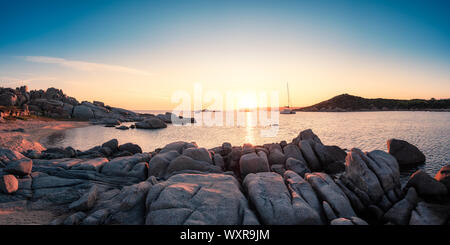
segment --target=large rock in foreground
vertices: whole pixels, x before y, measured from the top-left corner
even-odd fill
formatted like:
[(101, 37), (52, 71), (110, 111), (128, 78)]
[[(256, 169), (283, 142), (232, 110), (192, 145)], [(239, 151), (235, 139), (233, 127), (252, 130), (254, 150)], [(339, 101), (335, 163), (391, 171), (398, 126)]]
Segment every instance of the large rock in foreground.
[(243, 184), (248, 193), (249, 198), (255, 207), (264, 224), (269, 225), (316, 225), (321, 224), (321, 220), (319, 214), (296, 192), (292, 189), (289, 191), (285, 184), (283, 179), (279, 174), (271, 172), (264, 172), (262, 173), (250, 174), (245, 177)]
[(151, 187), (148, 194), (146, 203), (148, 212), (146, 219), (146, 225), (243, 225), (258, 224), (257, 218), (249, 208), (247, 200), (241, 191), (239, 183), (233, 176), (221, 174), (179, 174), (173, 176), (166, 181), (157, 184)]
[(393, 139), (388, 139), (387, 144), (388, 152), (395, 157), (400, 165), (414, 165), (421, 164), (425, 163), (425, 155), (415, 146), (403, 140)]
[(354, 211), (349, 200), (345, 194), (327, 174), (323, 173), (316, 172), (314, 173), (309, 173), (305, 174), (306, 179), (311, 185), (318, 195), (319, 199), (329, 204), (336, 218), (349, 218), (357, 216)]

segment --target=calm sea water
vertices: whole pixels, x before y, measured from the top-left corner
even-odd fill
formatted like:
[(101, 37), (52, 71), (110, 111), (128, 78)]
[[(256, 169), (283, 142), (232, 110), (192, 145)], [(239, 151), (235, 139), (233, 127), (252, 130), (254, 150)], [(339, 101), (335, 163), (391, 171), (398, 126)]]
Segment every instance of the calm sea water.
[[(376, 149), (387, 150), (386, 141), (390, 138), (396, 138), (405, 140), (417, 146), (426, 155), (427, 163), (418, 167), (433, 175), (443, 166), (450, 163), (450, 112), (408, 112), (347, 112), (343, 113), (325, 112), (299, 112), (293, 115), (279, 115), (278, 133), (272, 137), (261, 136), (261, 129), (266, 131), (267, 127), (246, 125), (229, 127), (221, 126), (177, 126), (169, 125), (164, 129), (153, 130), (139, 129), (121, 130), (96, 125), (82, 128), (75, 128), (54, 134), (42, 140), (42, 143), (48, 147), (69, 146), (82, 150), (86, 150), (113, 138), (117, 138), (120, 143), (132, 142), (140, 145), (144, 151), (152, 151), (171, 142), (180, 141), (196, 142), (199, 146), (209, 148), (219, 146), (224, 142), (229, 142), (233, 145), (240, 145), (249, 142), (255, 145), (285, 140), (289, 142), (302, 130), (310, 128), (319, 136), (324, 144), (331, 145), (337, 145), (343, 148), (350, 149), (356, 147), (364, 151), (370, 151)], [(244, 113), (247, 122), (252, 120), (251, 113)], [(407, 176), (417, 168), (404, 172), (403, 176)], [(130, 125), (133, 123), (126, 123), (123, 125)]]

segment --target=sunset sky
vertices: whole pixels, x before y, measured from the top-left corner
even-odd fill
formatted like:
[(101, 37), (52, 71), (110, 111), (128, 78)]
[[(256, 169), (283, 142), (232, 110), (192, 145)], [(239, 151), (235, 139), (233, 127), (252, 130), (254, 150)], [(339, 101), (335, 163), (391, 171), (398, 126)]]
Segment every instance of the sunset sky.
[(169, 100), (175, 90), (193, 91), (194, 82), (202, 84), (204, 90), (227, 91), (250, 91), (263, 92), (280, 91), (280, 104), (285, 105), (286, 82), (289, 82), (292, 106), (306, 106), (345, 93), (371, 98), (450, 98), (450, 1), (229, 1), (100, 1), (14, 1), (0, 0), (0, 87), (14, 87), (27, 84), (30, 89), (53, 87), (62, 88), (65, 93), (80, 100), (100, 100), (110, 105), (131, 109), (172, 109), (175, 105)]

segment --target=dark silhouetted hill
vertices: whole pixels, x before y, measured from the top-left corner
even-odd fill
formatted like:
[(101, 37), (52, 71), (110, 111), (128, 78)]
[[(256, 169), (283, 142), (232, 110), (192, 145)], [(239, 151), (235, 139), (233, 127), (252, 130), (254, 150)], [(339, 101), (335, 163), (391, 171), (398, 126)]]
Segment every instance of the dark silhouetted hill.
[(381, 99), (383, 98), (370, 99), (346, 94), (342, 94), (325, 101), (318, 103), (314, 105), (298, 109), (298, 111), (368, 111), (391, 110), (441, 110), (446, 111), (450, 110), (450, 99), (438, 99), (440, 100), (432, 99), (428, 100), (420, 99), (403, 100), (391, 99)]

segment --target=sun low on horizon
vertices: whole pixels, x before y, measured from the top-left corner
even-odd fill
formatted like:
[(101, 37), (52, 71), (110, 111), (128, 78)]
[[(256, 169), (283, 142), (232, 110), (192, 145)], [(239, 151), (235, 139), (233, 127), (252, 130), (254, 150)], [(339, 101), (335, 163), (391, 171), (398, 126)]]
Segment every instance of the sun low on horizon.
[[(13, 1), (1, 1), (2, 14), (0, 18), (0, 87), (15, 87), (26, 85), (31, 89), (60, 88), (69, 96), (88, 101), (99, 100), (109, 105), (135, 110), (170, 110), (178, 105), (170, 99), (176, 91), (184, 91), (193, 95), (195, 84), (201, 84), (204, 93), (215, 91), (221, 93), (247, 91), (258, 93), (278, 93), (280, 106), (304, 107), (344, 93), (370, 98), (414, 99), (450, 98), (450, 30), (449, 3), (445, 1), (432, 5), (414, 1), (381, 1), (374, 3), (343, 1), (275, 1), (232, 1), (159, 1), (54, 1), (39, 3), (32, 1), (22, 5)], [(237, 101), (237, 107), (241, 109), (259, 107), (258, 98), (250, 97)]]

